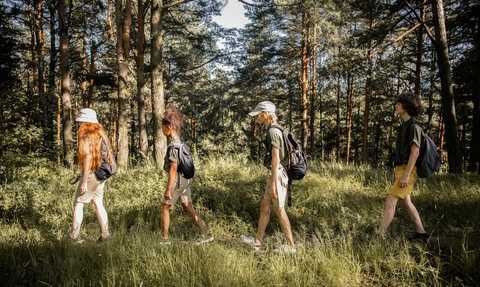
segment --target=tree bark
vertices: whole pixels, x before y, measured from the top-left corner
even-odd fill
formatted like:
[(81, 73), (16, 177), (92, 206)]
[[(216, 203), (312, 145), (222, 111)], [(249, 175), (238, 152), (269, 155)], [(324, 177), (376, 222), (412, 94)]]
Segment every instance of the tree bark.
[(144, 70), (145, 62), (144, 48), (145, 16), (145, 12), (146, 6), (143, 0), (138, 0), (138, 26), (137, 47), (138, 55), (137, 78), (137, 104), (139, 136), (139, 145), (141, 154), (147, 159), (148, 153), (148, 142), (147, 125), (146, 114), (145, 91), (145, 86), (146, 82)]
[[(125, 11), (123, 11), (122, 0), (115, 0), (116, 8), (115, 7), (117, 38), (116, 48), (118, 71), (118, 147), (117, 158), (118, 172), (122, 172), (126, 170), (128, 166), (128, 128), (129, 110), (128, 77), (129, 45), (131, 18), (131, 10), (132, 2), (131, 0), (127, 0), (125, 6)], [(123, 18), (123, 12), (125, 12), (125, 16)]]
[(158, 167), (163, 166), (163, 160), (166, 150), (166, 138), (163, 134), (161, 128), (161, 122), (165, 108), (163, 72), (163, 25), (162, 20), (163, 4), (163, 0), (152, 0), (151, 19), (151, 75), (152, 111), (154, 147), (154, 159)]
[(370, 47), (368, 52), (367, 59), (367, 63), (368, 67), (367, 76), (365, 87), (365, 96), (364, 119), (363, 136), (362, 159), (362, 163), (366, 164), (367, 160), (367, 155), (368, 151), (367, 147), (368, 143), (368, 137), (369, 115), (369, 111), (372, 83), (371, 74), (372, 76), (372, 60), (371, 51)]
[(439, 71), (441, 82), (441, 91), (444, 121), (445, 125), (445, 132), (446, 146), (448, 154), (449, 173), (462, 173), (462, 165), (459, 142), (457, 131), (457, 125), (456, 114), (453, 90), (453, 82), (451, 76), (451, 69), (449, 61), (449, 55), (447, 41), (446, 29), (443, 5), (443, 0), (432, 0), (432, 7), (435, 32), (435, 48), (437, 52)]
[(95, 84), (94, 80), (94, 76), (96, 71), (95, 66), (95, 60), (98, 49), (105, 43), (110, 40), (113, 34), (112, 26), (110, 18), (110, 5), (107, 5), (107, 22), (108, 32), (105, 36), (99, 43), (95, 43), (95, 41), (92, 41), (91, 45), (89, 75), (90, 75), (88, 83), (88, 91), (87, 100), (84, 99), (84, 107), (87, 106), (92, 109), (93, 105), (93, 96)]
[[(421, 94), (422, 61), (423, 51), (423, 49), (424, 25), (420, 25), (416, 31), (417, 39), (417, 45), (416, 58), (415, 69), (414, 92), (419, 95)], [(420, 18), (422, 22), (425, 22), (425, 12), (426, 6), (427, 5), (422, 5), (420, 12)], [(420, 0), (425, 4), (426, 0)]]
[(309, 86), (308, 79), (309, 51), (308, 53), (309, 39), (308, 22), (305, 10), (302, 14), (302, 29), (301, 52), (301, 142), (303, 150), (307, 150), (306, 149), (308, 134), (308, 98), (308, 94)]
[(73, 168), (73, 156), (72, 152), (73, 142), (72, 130), (71, 109), (70, 89), (69, 58), (68, 33), (68, 25), (66, 15), (66, 8), (64, 0), (59, 0), (58, 3), (59, 22), (60, 40), (60, 59), (61, 81), (62, 116), (63, 135), (64, 155), (64, 162), (69, 168)]
[(340, 83), (341, 85), (341, 79), (340, 75), (337, 75), (337, 93), (336, 112), (336, 132), (337, 138), (336, 145), (337, 149), (336, 162), (339, 162), (341, 153), (340, 151), (341, 143), (341, 137), (340, 118), (340, 106), (341, 92), (341, 88)]
[(354, 77), (350, 74), (352, 73), (348, 72), (347, 77), (347, 100), (346, 121), (346, 160), (345, 162), (347, 167), (349, 165), (350, 153), (351, 145), (351, 141), (352, 119), (352, 99), (354, 87)]
[(476, 43), (476, 48), (475, 83), (475, 88), (473, 94), (473, 105), (474, 103), (473, 111), (472, 134), (470, 145), (470, 156), (468, 170), (471, 172), (480, 172), (480, 166), (479, 168), (480, 160), (480, 28), (477, 32)]

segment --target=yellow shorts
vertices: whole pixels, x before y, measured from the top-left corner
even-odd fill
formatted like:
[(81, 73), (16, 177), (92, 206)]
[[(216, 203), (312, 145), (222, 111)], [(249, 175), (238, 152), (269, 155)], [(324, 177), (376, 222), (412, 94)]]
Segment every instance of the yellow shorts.
[(406, 195), (410, 194), (413, 188), (415, 181), (418, 179), (417, 170), (416, 166), (414, 166), (410, 174), (408, 184), (406, 187), (400, 187), (399, 184), (400, 179), (403, 175), (405, 171), (407, 165), (403, 164), (395, 167), (395, 180), (394, 185), (389, 194), (398, 198), (404, 199)]

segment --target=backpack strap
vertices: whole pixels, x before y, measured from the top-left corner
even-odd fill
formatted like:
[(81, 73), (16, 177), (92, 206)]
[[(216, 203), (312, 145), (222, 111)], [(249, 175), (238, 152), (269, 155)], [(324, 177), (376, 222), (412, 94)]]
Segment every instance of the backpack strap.
[[(173, 148), (178, 149), (178, 154), (179, 162), (180, 160), (180, 158), (181, 148), (184, 143), (185, 142), (181, 141), (180, 144), (172, 144), (168, 146), (167, 151), (167, 157), (169, 153)], [(177, 189), (180, 188), (180, 174), (179, 170), (180, 162), (178, 163), (177, 166)]]
[(284, 159), (280, 159), (280, 164), (286, 168), (287, 170), (290, 169), (290, 153), (292, 149), (291, 145), (288, 139), (287, 133), (288, 133), (286, 129), (285, 129), (280, 125), (276, 123), (274, 123), (270, 125), (266, 131), (266, 141), (265, 143), (267, 151), (270, 152), (268, 148), (270, 145), (270, 151), (271, 149), (271, 137), (269, 132), (271, 128), (276, 128), (280, 130), (283, 138), (284, 144), (286, 149), (285, 156), (288, 160), (288, 163), (286, 167), (283, 163)]

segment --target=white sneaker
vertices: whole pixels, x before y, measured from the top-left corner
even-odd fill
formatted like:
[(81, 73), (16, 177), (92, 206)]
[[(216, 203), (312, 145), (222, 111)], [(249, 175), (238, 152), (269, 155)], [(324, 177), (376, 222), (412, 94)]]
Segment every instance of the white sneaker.
[(278, 249), (274, 249), (274, 252), (281, 253), (296, 253), (297, 251), (295, 247), (292, 247), (288, 245), (283, 245)]
[(161, 239), (159, 243), (161, 245), (169, 245), (172, 243), (170, 242), (172, 241), (168, 240)]
[(215, 239), (214, 238), (212, 235), (210, 235), (204, 238), (200, 239), (193, 244), (198, 245), (211, 242)]
[(254, 243), (254, 241), (255, 237), (251, 236), (247, 236), (241, 235), (242, 240), (249, 245), (253, 247), (256, 251), (260, 250), (261, 246), (262, 245), (258, 245)]

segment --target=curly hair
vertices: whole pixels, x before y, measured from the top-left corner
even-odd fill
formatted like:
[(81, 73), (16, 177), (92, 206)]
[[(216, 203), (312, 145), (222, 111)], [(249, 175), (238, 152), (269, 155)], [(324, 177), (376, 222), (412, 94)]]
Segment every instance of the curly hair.
[(268, 125), (270, 125), (277, 122), (277, 117), (275, 113), (268, 112), (264, 111), (261, 111), (263, 112), (259, 112), (265, 115), (265, 117), (267, 120)]
[(180, 133), (182, 126), (183, 128), (183, 124), (182, 113), (177, 108), (173, 107), (168, 107), (165, 111), (163, 115), (162, 124), (163, 125), (171, 127), (172, 129), (178, 133)]
[(421, 100), (420, 96), (417, 94), (409, 92), (404, 92), (397, 97), (396, 102), (402, 104), (403, 109), (407, 111), (407, 112), (410, 116), (417, 117), (420, 113), (422, 109)]

